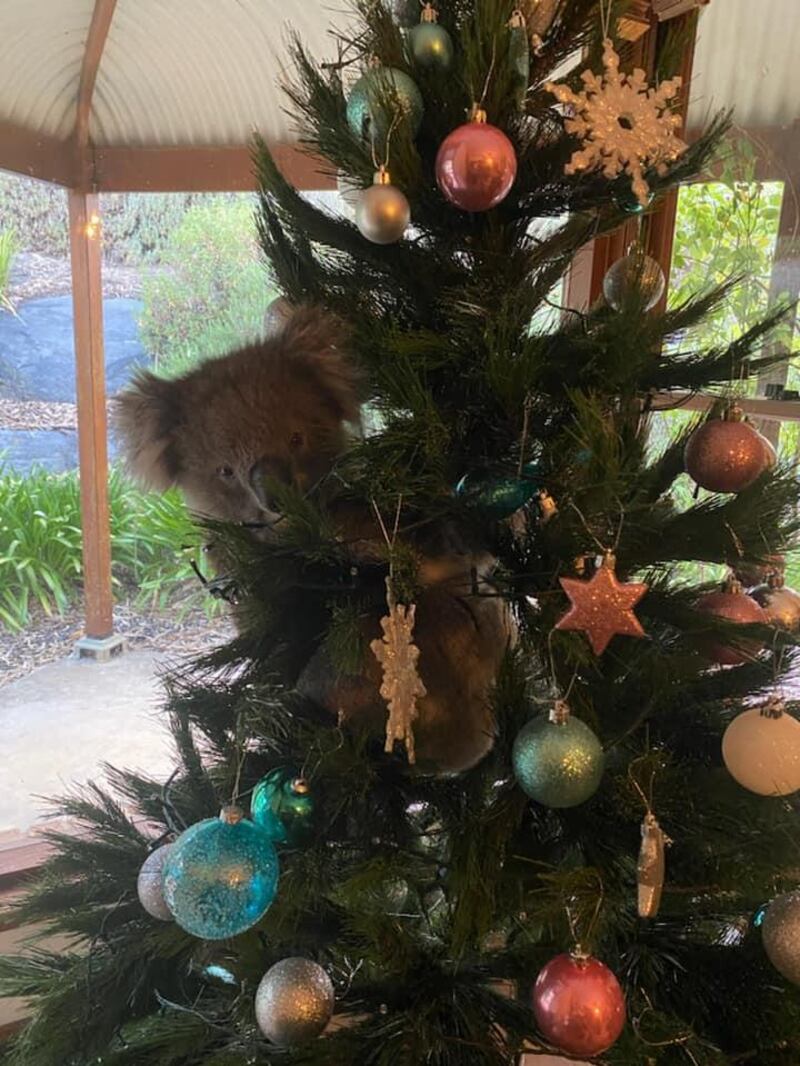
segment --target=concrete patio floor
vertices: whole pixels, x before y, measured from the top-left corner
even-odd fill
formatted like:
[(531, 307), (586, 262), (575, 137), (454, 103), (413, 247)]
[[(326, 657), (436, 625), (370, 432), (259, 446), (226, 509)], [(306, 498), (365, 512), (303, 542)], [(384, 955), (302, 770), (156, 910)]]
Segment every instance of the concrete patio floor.
[(34, 797), (59, 795), (75, 783), (100, 778), (101, 762), (167, 777), (173, 768), (174, 758), (164, 716), (158, 713), (163, 703), (163, 691), (157, 674), (162, 658), (151, 651), (133, 651), (104, 664), (72, 658), (46, 665), (0, 689), (0, 733), (3, 757), (0, 761), (0, 840), (27, 833), (46, 811), (46, 804)]

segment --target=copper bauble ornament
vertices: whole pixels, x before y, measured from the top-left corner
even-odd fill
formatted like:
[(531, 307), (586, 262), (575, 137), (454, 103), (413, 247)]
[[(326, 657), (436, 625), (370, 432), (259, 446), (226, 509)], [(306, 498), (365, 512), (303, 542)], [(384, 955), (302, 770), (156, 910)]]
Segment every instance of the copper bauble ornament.
[[(727, 581), (721, 590), (703, 595), (697, 602), (697, 610), (705, 612), (730, 621), (742, 624), (765, 624), (765, 614), (757, 602), (744, 592), (740, 582), (732, 579)], [(739, 665), (753, 660), (761, 650), (763, 644), (750, 638), (727, 643), (717, 637), (709, 637), (702, 639), (702, 653), (710, 660), (721, 665)]]
[(762, 925), (762, 937), (765, 951), (773, 966), (790, 982), (800, 985), (800, 892), (792, 891), (778, 897), (768, 906)]
[(758, 795), (777, 796), (789, 795), (800, 789), (800, 722), (786, 712), (782, 701), (774, 698), (761, 707), (747, 710), (736, 717), (726, 729), (722, 742), (723, 759), (730, 774), (739, 784)]
[(465, 211), (474, 212), (487, 211), (502, 201), (511, 189), (517, 173), (517, 161), (514, 146), (503, 131), (487, 122), (485, 111), (476, 105), (472, 109), (470, 121), (454, 129), (441, 144), (436, 159), (436, 180), (443, 194), (455, 206)]
[(754, 589), (751, 593), (752, 597), (763, 609), (767, 622), (779, 629), (794, 633), (800, 632), (800, 593), (785, 585), (785, 578), (782, 572), (775, 571), (769, 575), (766, 583)]
[(533, 1008), (538, 1026), (547, 1041), (570, 1055), (592, 1057), (601, 1054), (614, 1044), (624, 1028), (626, 1017), (625, 999), (619, 983), (612, 971), (600, 961), (580, 952), (556, 956), (539, 973), (533, 992)]
[(389, 244), (400, 240), (408, 227), (410, 220), (410, 207), (407, 199), (400, 189), (391, 184), (391, 178), (387, 169), (383, 166), (375, 173), (373, 185), (362, 193), (355, 210), (355, 222), (362, 235), (374, 244)]
[(740, 492), (754, 482), (768, 466), (768, 457), (763, 438), (748, 422), (744, 421), (741, 409), (735, 404), (727, 409), (723, 418), (707, 421), (692, 434), (687, 443), (684, 454), (685, 468), (690, 477), (702, 488), (715, 492)]

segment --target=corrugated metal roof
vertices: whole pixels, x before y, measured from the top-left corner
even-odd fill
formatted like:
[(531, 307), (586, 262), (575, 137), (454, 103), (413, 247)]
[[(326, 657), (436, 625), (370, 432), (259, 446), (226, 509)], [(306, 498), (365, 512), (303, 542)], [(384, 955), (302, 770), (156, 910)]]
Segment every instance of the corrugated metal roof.
[[(278, 84), (290, 21), (315, 56), (331, 56), (333, 46), (327, 31), (331, 21), (344, 22), (344, 0), (305, 0), (289, 3), (273, 0), (118, 0), (98, 73), (90, 123), (90, 138), (96, 146), (117, 145), (144, 147), (246, 144), (254, 126), (272, 140), (293, 140)], [(732, 106), (740, 126), (778, 126), (792, 123), (800, 114), (800, 0), (714, 0), (702, 13), (689, 124), (696, 127), (715, 108)], [(93, 0), (0, 0), (0, 119), (62, 139), (72, 134), (83, 53), (94, 4)]]

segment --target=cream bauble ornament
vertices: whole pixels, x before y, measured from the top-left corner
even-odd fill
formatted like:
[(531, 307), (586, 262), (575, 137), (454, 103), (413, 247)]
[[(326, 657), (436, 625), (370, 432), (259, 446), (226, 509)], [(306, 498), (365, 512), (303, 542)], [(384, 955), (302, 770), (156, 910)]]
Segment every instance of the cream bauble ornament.
[(259, 1029), (272, 1043), (282, 1047), (292, 1047), (311, 1041), (321, 1034), (330, 1020), (334, 1007), (334, 989), (327, 972), (315, 962), (301, 957), (293, 957), (282, 960), (271, 967), (263, 977), (256, 992), (255, 1013)]
[(794, 891), (778, 896), (768, 907), (762, 925), (762, 937), (765, 951), (773, 966), (790, 982), (800, 985), (800, 892)]
[(381, 166), (375, 174), (373, 185), (361, 194), (355, 212), (355, 222), (362, 235), (372, 243), (381, 244), (394, 243), (402, 238), (410, 222), (410, 208), (407, 198), (397, 187), (392, 184), (390, 175), (386, 167)]
[(750, 594), (763, 609), (768, 623), (779, 629), (794, 633), (800, 632), (800, 593), (787, 586), (782, 572), (774, 571), (768, 577), (766, 583), (755, 588)]
[(732, 777), (741, 785), (750, 791), (762, 796), (783, 796), (796, 792), (800, 787), (800, 722), (786, 712), (782, 701), (774, 698), (761, 707), (748, 710), (737, 716), (726, 729), (722, 742), (722, 753), (725, 764)]

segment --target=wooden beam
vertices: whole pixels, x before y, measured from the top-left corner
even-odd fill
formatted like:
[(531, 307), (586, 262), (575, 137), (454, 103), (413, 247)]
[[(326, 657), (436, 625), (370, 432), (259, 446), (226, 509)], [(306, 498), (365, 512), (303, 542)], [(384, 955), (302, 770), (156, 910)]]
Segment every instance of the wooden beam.
[(89, 188), (91, 183), (91, 158), (87, 150), (89, 145), (89, 132), (92, 102), (99, 67), (116, 5), (116, 0), (95, 0), (93, 11), (86, 40), (79, 81), (74, 138), (77, 155), (82, 170), (80, 183), (83, 188)]
[(78, 174), (77, 160), (73, 142), (58, 140), (45, 134), (40, 134), (7, 121), (0, 120), (0, 169), (67, 187), (76, 185)]
[[(112, 636), (113, 614), (108, 486), (107, 437), (101, 277), (101, 249), (98, 195), (79, 190), (70, 190), (68, 197), (77, 390), (78, 425), (86, 635), (96, 641)], [(94, 236), (89, 235), (91, 226), (95, 226)]]
[[(753, 420), (763, 420), (771, 422), (800, 422), (800, 401), (774, 400), (761, 397), (738, 397), (736, 402), (746, 415), (752, 416)], [(654, 394), (652, 412), (679, 410), (683, 411), (706, 412), (723, 398), (718, 395), (679, 392), (666, 392)]]
[[(203, 147), (153, 148), (103, 147), (94, 149), (94, 173), (95, 187), (102, 192), (180, 192), (251, 191), (256, 188), (251, 148), (247, 146), (225, 147)], [(298, 189), (307, 190), (335, 189), (336, 183), (329, 164), (291, 144), (275, 144), (271, 149), (285, 178)]]

